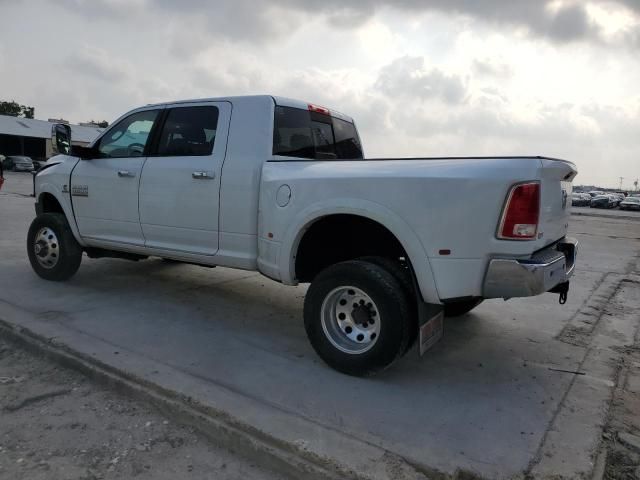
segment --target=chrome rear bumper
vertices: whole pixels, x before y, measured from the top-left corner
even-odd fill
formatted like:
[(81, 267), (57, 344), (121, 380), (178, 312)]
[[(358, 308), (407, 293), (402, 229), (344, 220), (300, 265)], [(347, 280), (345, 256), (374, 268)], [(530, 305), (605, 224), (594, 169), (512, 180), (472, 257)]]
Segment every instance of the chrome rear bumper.
[(491, 259), (483, 285), (483, 298), (505, 298), (533, 296), (547, 292), (557, 285), (568, 281), (573, 273), (578, 249), (578, 241), (573, 238), (566, 238), (552, 246), (536, 253), (529, 259)]

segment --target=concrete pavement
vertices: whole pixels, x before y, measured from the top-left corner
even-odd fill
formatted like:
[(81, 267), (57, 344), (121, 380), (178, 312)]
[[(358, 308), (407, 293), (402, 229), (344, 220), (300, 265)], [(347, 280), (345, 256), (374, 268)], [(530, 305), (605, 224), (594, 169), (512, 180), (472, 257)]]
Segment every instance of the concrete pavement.
[(636, 220), (640, 220), (640, 211), (634, 210), (622, 210), (618, 208), (614, 209), (605, 209), (585, 207), (572, 207), (572, 215), (579, 216), (609, 217), (631, 219)]
[(373, 478), (415, 478), (463, 471), (490, 478), (510, 478), (528, 473), (543, 476), (559, 473), (565, 476), (589, 475), (598, 449), (599, 438), (616, 374), (616, 347), (629, 343), (638, 326), (638, 311), (637, 282), (640, 222), (612, 218), (572, 217), (571, 231), (581, 242), (580, 258), (566, 306), (559, 306), (556, 294), (508, 301), (487, 301), (467, 316), (446, 321), (444, 339), (421, 360), (415, 350), (384, 374), (368, 379), (350, 378), (332, 371), (317, 358), (306, 339), (302, 322), (302, 302), (306, 287), (284, 287), (254, 273), (165, 263), (154, 259), (136, 263), (112, 259), (92, 260), (85, 258), (77, 275), (68, 283), (43, 282), (31, 271), (25, 251), (26, 230), (34, 215), (28, 176), (11, 175), (0, 194), (0, 315), (5, 325), (23, 327), (143, 383), (184, 395), (243, 431), (324, 466), (329, 472)]

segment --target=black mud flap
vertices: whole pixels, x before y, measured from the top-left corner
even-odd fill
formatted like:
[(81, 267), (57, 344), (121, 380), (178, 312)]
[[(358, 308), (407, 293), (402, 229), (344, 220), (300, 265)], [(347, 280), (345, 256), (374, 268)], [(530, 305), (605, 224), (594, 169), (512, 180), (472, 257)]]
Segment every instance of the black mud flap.
[(558, 293), (559, 295), (559, 302), (562, 306), (566, 303), (568, 295), (569, 287), (569, 281), (567, 281), (557, 285), (548, 292), (553, 293)]
[(431, 304), (418, 301), (419, 331), (419, 351), (421, 356), (438, 342), (442, 337), (443, 333), (444, 305)]

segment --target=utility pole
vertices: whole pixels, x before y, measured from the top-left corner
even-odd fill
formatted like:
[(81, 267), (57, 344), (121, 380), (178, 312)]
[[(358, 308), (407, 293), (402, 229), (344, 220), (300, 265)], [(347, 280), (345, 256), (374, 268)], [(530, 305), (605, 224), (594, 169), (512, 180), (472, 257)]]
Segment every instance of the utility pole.
[(622, 185), (624, 177), (619, 177), (620, 181), (619, 191), (620, 190), (622, 190)]
[(635, 190), (638, 191), (638, 185), (639, 181), (637, 178), (634, 182)]

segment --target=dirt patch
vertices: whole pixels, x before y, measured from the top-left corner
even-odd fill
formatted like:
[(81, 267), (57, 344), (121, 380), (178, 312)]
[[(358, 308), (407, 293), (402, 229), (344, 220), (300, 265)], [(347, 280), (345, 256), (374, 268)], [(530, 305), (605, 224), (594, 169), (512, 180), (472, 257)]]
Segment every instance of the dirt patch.
[(634, 439), (640, 439), (640, 343), (636, 343), (636, 346), (623, 348), (623, 357), (619, 380), (611, 406), (609, 422), (603, 434), (607, 451), (604, 478), (608, 480), (621, 480), (640, 479), (640, 448), (634, 445)]
[(78, 373), (64, 369), (22, 350), (10, 343), (0, 340), (0, 474), (0, 478), (36, 480), (58, 478), (85, 480), (94, 479), (167, 479), (186, 478), (247, 479), (266, 480), (278, 477), (251, 464), (227, 451), (214, 446), (190, 428), (175, 424), (152, 409), (94, 384)]

